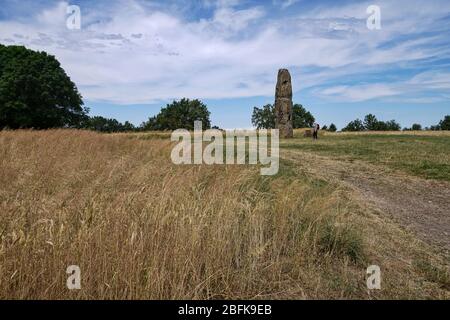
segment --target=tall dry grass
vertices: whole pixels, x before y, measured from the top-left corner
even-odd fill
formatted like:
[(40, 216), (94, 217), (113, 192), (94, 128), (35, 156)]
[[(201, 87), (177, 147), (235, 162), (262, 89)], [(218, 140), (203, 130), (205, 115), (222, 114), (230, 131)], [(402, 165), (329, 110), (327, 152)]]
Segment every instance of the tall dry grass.
[[(446, 297), (448, 291), (442, 289), (439, 284), (425, 279), (405, 259), (415, 259), (417, 252), (410, 238), (385, 222), (378, 220), (352, 201), (347, 191), (298, 172), (293, 163), (283, 162), (279, 174), (274, 177), (261, 177), (256, 166), (175, 166), (170, 161), (171, 142), (165, 138), (134, 135), (103, 135), (85, 131), (54, 130), (50, 131), (0, 131), (0, 298), (77, 299), (293, 298)], [(386, 273), (383, 292), (368, 294), (365, 285), (365, 267), (374, 262), (381, 264)], [(81, 266), (82, 290), (67, 290), (65, 269), (72, 264)]]

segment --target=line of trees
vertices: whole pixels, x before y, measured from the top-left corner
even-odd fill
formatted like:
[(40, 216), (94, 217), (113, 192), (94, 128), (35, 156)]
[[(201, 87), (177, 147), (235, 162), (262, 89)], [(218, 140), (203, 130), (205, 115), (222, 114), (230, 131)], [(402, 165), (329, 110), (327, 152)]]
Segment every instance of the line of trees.
[[(401, 127), (399, 123), (394, 120), (386, 121), (386, 122), (378, 120), (375, 115), (371, 114), (365, 115), (364, 121), (357, 119), (350, 122), (341, 130), (344, 131), (400, 131)], [(438, 124), (430, 127), (426, 127), (425, 130), (450, 130), (450, 115), (447, 115)], [(403, 128), (404, 131), (415, 130), (422, 130), (422, 126), (420, 124), (414, 123), (411, 128)]]
[(331, 132), (336, 132), (337, 130), (337, 128), (335, 124), (333, 123), (331, 123), (329, 127), (326, 125), (325, 125), (320, 129)]
[(131, 123), (127, 121), (124, 124), (115, 119), (107, 118), (100, 116), (95, 116), (91, 117), (86, 117), (85, 121), (75, 128), (81, 129), (85, 129), (103, 132), (111, 133), (116, 132), (129, 132), (138, 131), (141, 129), (135, 126)]
[[(437, 125), (434, 125), (429, 127), (425, 127), (425, 130), (437, 131), (438, 130), (450, 130), (450, 115), (446, 115)], [(417, 125), (419, 126), (421, 126), (417, 124), (415, 124), (417, 128)], [(415, 129), (411, 129), (414, 130), (416, 130)], [(421, 130), (419, 129), (417, 129), (417, 130)], [(413, 126), (414, 128), (414, 125)]]
[(141, 130), (175, 130), (181, 128), (189, 130), (194, 130), (194, 121), (202, 121), (202, 129), (211, 129), (210, 113), (204, 103), (197, 99), (191, 100), (184, 98), (179, 101), (174, 101), (161, 110), (159, 114), (153, 117), (149, 118), (147, 122), (144, 122), (141, 126)]
[(193, 129), (193, 124), (196, 119), (203, 122), (203, 128), (211, 128), (210, 114), (205, 104), (198, 100), (182, 99), (169, 104), (156, 116), (143, 123), (138, 127), (129, 122), (122, 123), (115, 119), (111, 119), (99, 116), (89, 116), (89, 108), (84, 107), (82, 97), (77, 88), (63, 69), (55, 57), (43, 52), (37, 52), (21, 46), (8, 46), (0, 45), (0, 129), (27, 129), (69, 128), (86, 129), (104, 132), (119, 132), (149, 130), (174, 130), (180, 128)]
[[(275, 107), (271, 104), (267, 104), (262, 107), (254, 107), (251, 120), (254, 127), (258, 129), (271, 129), (275, 128)], [(300, 104), (293, 104), (293, 129), (302, 128), (311, 128), (315, 121), (315, 117)], [(335, 124), (331, 123), (329, 127), (325, 125), (321, 129), (331, 132), (336, 132), (337, 128)]]
[(118, 132), (160, 131), (182, 129), (193, 130), (194, 121), (202, 121), (202, 129), (211, 129), (210, 113), (206, 105), (199, 100), (191, 100), (184, 98), (178, 101), (174, 101), (162, 108), (159, 114), (150, 118), (138, 127), (127, 121), (123, 124), (115, 119), (110, 119), (99, 116), (88, 117), (76, 128), (81, 129), (86, 129), (109, 133)]
[(354, 120), (347, 124), (341, 131), (363, 131), (367, 130), (368, 131), (399, 131), (401, 128), (400, 124), (395, 121), (396, 120), (391, 120), (386, 122), (378, 120), (375, 115), (371, 114), (365, 115), (364, 122), (359, 119)]

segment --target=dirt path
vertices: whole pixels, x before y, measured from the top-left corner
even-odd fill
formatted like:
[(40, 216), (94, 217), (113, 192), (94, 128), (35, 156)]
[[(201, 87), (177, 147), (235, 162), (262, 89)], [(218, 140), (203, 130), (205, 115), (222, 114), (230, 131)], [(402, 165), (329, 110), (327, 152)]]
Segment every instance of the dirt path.
[(427, 180), (391, 170), (384, 167), (371, 165), (360, 161), (349, 161), (337, 160), (309, 153), (281, 149), (281, 157), (296, 162), (303, 170), (326, 180), (336, 181), (344, 184), (355, 190), (361, 201), (365, 201), (387, 215), (398, 223), (414, 232), (421, 239), (430, 244), (437, 246), (448, 253), (450, 249), (450, 184), (446, 182)]

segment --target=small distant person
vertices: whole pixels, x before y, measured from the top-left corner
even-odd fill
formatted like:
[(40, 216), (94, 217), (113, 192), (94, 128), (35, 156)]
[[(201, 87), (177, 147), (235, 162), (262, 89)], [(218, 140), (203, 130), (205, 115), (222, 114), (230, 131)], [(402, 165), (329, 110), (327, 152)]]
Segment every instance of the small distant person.
[(320, 129), (320, 125), (318, 123), (314, 123), (313, 126), (313, 140), (317, 140), (318, 138), (318, 132)]

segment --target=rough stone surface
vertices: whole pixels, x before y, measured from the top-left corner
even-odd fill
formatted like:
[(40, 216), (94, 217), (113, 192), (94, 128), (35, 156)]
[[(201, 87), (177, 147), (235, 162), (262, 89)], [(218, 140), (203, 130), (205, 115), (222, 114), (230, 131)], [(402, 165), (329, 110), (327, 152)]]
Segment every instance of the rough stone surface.
[(286, 69), (279, 69), (275, 95), (275, 105), (276, 127), (280, 132), (280, 136), (284, 138), (292, 138), (293, 134), (292, 113), (293, 113), (292, 90), (291, 77), (289, 71)]

